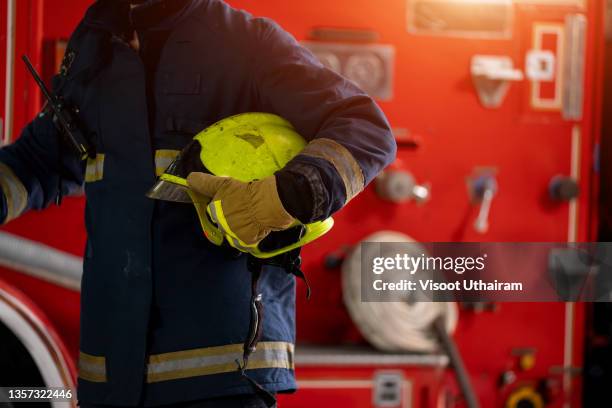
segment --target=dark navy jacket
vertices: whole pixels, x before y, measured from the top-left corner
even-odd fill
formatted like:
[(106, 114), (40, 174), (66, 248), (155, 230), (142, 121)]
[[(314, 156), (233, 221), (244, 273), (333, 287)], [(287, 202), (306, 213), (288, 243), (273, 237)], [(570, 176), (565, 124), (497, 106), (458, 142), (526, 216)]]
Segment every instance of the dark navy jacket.
[[(272, 112), (288, 119), (311, 144), (278, 175), (281, 197), (288, 210), (303, 221), (326, 218), (359, 192), (395, 156), (395, 144), (385, 118), (373, 101), (350, 82), (328, 70), (275, 23), (233, 9), (220, 0), (155, 0), (132, 12), (114, 0), (99, 0), (90, 8), (69, 42), (62, 73), (54, 79), (54, 90), (79, 108), (82, 126), (94, 140), (98, 156), (83, 163), (62, 151), (50, 114), (42, 113), (25, 128), (17, 142), (0, 150), (0, 184), (3, 193), (2, 218), (6, 222), (27, 210), (45, 208), (58, 196), (60, 184), (68, 195), (84, 185), (87, 201), (85, 218), (88, 235), (82, 284), (81, 349), (79, 364), (79, 398), (82, 402), (119, 405), (145, 404), (153, 405), (252, 392), (252, 387), (238, 374), (235, 360), (240, 358), (249, 323), (250, 280), (244, 257), (230, 258), (203, 237), (194, 208), (190, 205), (153, 201), (144, 196), (167, 164), (201, 129), (227, 116), (250, 111)], [(278, 268), (267, 267), (260, 284), (266, 309), (262, 341), (249, 362), (250, 375), (271, 392), (295, 390), (293, 358), (295, 335), (295, 279)], [(137, 29), (142, 45), (140, 55), (126, 44), (125, 33)]]

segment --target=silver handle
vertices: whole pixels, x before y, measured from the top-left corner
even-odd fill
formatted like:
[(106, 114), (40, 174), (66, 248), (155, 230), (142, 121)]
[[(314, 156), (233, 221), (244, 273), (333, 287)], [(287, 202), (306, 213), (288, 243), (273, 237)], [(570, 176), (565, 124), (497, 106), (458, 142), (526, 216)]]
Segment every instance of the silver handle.
[(490, 174), (484, 174), (474, 179), (472, 185), (472, 196), (475, 203), (480, 203), (480, 207), (478, 215), (474, 223), (474, 228), (477, 233), (484, 234), (489, 230), (489, 218), (492, 202), (497, 192), (497, 182), (494, 176)]
[(494, 192), (490, 189), (487, 189), (484, 193), (481, 204), (480, 210), (478, 216), (475, 221), (474, 226), (475, 230), (479, 233), (483, 234), (487, 232), (489, 228), (489, 222), (488, 220), (492, 201), (494, 196)]

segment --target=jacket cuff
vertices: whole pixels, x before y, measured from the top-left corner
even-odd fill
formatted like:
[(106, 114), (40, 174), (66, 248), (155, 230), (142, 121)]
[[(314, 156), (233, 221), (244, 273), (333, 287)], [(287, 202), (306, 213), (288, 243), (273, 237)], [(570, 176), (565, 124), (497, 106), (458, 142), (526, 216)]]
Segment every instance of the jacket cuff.
[[(315, 207), (321, 207), (321, 204), (316, 204), (316, 199), (307, 176), (306, 175), (290, 171), (281, 171), (275, 174), (278, 194), (282, 204), (285, 209), (290, 215), (304, 224), (312, 222), (315, 214)], [(310, 178), (314, 178), (313, 173)]]
[(344, 197), (343, 206), (347, 203), (364, 189), (365, 183), (363, 172), (358, 162), (348, 149), (338, 142), (334, 140), (326, 138), (319, 138), (311, 141), (303, 150), (299, 155), (326, 163), (334, 169), (334, 174), (330, 176), (339, 180), (343, 187)]
[(345, 186), (335, 167), (329, 161), (319, 158), (299, 155), (289, 162), (286, 167), (276, 173), (279, 196), (286, 210), (303, 224), (324, 220), (343, 207), (347, 200)]

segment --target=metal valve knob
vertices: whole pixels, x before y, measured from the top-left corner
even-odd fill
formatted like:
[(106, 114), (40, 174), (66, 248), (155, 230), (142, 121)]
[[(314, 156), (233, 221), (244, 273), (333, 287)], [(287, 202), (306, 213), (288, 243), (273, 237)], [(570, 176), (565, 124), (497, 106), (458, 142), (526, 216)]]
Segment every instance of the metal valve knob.
[(558, 175), (551, 179), (549, 186), (549, 194), (551, 199), (555, 201), (569, 201), (578, 197), (580, 192), (580, 189), (577, 181), (570, 177)]
[(430, 193), (430, 187), (427, 185), (421, 185), (417, 184), (414, 177), (410, 172), (398, 170), (389, 170), (384, 172), (376, 179), (375, 188), (376, 192), (381, 199), (395, 203), (402, 203), (411, 200), (418, 202), (423, 202), (429, 199)]
[(492, 174), (483, 174), (473, 179), (471, 186), (472, 201), (476, 203), (480, 203), (480, 209), (477, 217), (474, 223), (474, 229), (479, 233), (483, 234), (487, 232), (489, 228), (489, 215), (492, 201), (497, 192), (498, 188), (497, 182), (495, 178)]

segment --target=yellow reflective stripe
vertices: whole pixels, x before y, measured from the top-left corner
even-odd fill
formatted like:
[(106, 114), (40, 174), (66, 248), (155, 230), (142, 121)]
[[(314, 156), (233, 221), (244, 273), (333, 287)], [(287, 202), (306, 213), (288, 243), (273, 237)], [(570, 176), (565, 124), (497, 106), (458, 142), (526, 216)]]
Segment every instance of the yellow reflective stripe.
[(216, 225), (218, 229), (232, 247), (244, 252), (248, 250), (239, 244), (240, 243), (231, 230), (224, 215), (222, 210), (221, 201), (219, 200), (209, 204), (208, 208), (208, 212), (212, 220)]
[(210, 203), (208, 207), (208, 212), (213, 222), (217, 224), (218, 229), (232, 247), (243, 252), (249, 253), (258, 258), (265, 259), (273, 257), (305, 245), (325, 234), (333, 227), (334, 222), (331, 217), (323, 221), (306, 225), (306, 232), (298, 241), (273, 251), (268, 252), (264, 252), (259, 249), (259, 243), (249, 245), (240, 240), (231, 230), (223, 212), (221, 199)]
[(342, 180), (345, 187), (347, 197), (346, 202), (350, 201), (356, 195), (363, 190), (365, 181), (361, 168), (353, 156), (344, 146), (333, 140), (325, 138), (319, 138), (310, 142), (300, 154), (303, 155), (323, 159), (331, 163), (337, 171)]
[(7, 214), (4, 222), (7, 222), (18, 217), (23, 212), (27, 205), (28, 195), (27, 190), (21, 181), (8, 166), (0, 162), (0, 186), (7, 202)]
[[(221, 346), (210, 347), (158, 354), (149, 356), (147, 364), (147, 382), (151, 383), (169, 380), (224, 373), (237, 371), (238, 367), (236, 361), (242, 361), (243, 344), (233, 344)], [(287, 342), (260, 342), (257, 346), (257, 350), (250, 355), (248, 367), (249, 370), (275, 368), (294, 370), (294, 345)], [(105, 357), (94, 356), (80, 351), (78, 364), (79, 378), (92, 382), (107, 382)]]
[(88, 183), (99, 181), (103, 179), (104, 166), (105, 154), (97, 154), (95, 158), (88, 158), (87, 163), (85, 175), (85, 182)]
[(172, 183), (186, 187), (188, 187), (188, 184), (186, 179), (174, 175), (168, 174), (163, 174), (160, 176), (160, 180), (167, 181), (171, 183)]
[(223, 232), (212, 223), (207, 214), (208, 205), (210, 201), (210, 198), (204, 196), (194, 192), (191, 190), (187, 190), (196, 209), (201, 226), (207, 239), (216, 245), (221, 246), (224, 240)]
[(106, 373), (106, 362), (104, 357), (94, 356), (81, 352), (79, 353), (78, 370), (78, 376), (83, 379), (92, 382), (107, 382)]
[(224, 215), (221, 203), (221, 200), (215, 200), (209, 204), (208, 208), (210, 211), (210, 215), (212, 219), (217, 225), (221, 231), (228, 235), (232, 237), (237, 237), (232, 231)]
[(179, 351), (150, 355), (148, 361), (150, 367), (163, 362), (182, 360), (196, 357), (211, 356), (228, 353), (242, 352), (242, 344), (233, 344), (229, 345), (211, 347)]
[(264, 252), (259, 249), (259, 245), (254, 249), (250, 249), (248, 252), (254, 256), (261, 259), (266, 259), (274, 257), (281, 254), (303, 246), (315, 240), (328, 232), (333, 227), (334, 221), (331, 217), (326, 220), (305, 225), (306, 231), (300, 240), (294, 243), (270, 252)]
[[(237, 361), (242, 361), (243, 347), (242, 343), (222, 346), (212, 347), (153, 355), (149, 357), (147, 369), (147, 382), (151, 383), (155, 382), (238, 371)], [(248, 367), (249, 370), (271, 368), (294, 369), (294, 345), (286, 342), (262, 342), (257, 345), (257, 350), (250, 355)]]
[(226, 235), (231, 246), (241, 251), (246, 252), (250, 252), (258, 249), (258, 243), (250, 245), (244, 242), (238, 238), (236, 234), (232, 231), (226, 219), (222, 208), (222, 204), (221, 200), (217, 200), (209, 204), (210, 214), (212, 219), (218, 225), (220, 230)]
[(176, 158), (180, 152), (179, 150), (164, 149), (160, 149), (155, 151), (155, 158), (156, 176), (161, 176), (170, 165)]

